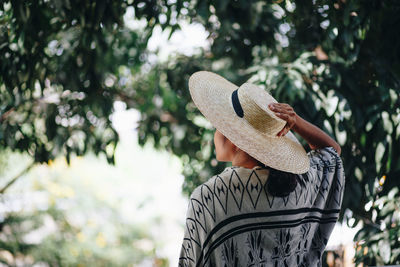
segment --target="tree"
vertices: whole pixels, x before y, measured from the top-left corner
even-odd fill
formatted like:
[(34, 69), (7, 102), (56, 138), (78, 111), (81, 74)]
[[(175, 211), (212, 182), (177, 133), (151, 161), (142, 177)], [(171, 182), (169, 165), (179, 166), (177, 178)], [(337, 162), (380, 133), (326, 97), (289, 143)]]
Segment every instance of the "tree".
[[(141, 144), (152, 141), (155, 147), (168, 150), (181, 157), (184, 167), (185, 182), (184, 189), (188, 194), (197, 185), (224, 168), (224, 164), (216, 162), (212, 144), (212, 130), (191, 102), (187, 86), (188, 77), (197, 70), (210, 70), (218, 73), (238, 85), (246, 81), (251, 81), (269, 90), (278, 101), (290, 103), (298, 114), (327, 132), (342, 145), (342, 156), (347, 178), (342, 215), (347, 208), (353, 212), (354, 225), (360, 220), (369, 225), (373, 216), (372, 210), (365, 209), (366, 204), (388, 194), (391, 189), (399, 186), (400, 166), (399, 121), (400, 41), (398, 13), (400, 6), (396, 1), (295, 0), (259, 1), (175, 1), (132, 1), (76, 2), (14, 1), (6, 2), (1, 10), (0, 58), (2, 62), (0, 80), (1, 114), (1, 147), (10, 147), (15, 150), (28, 150), (37, 162), (44, 162), (58, 154), (82, 154), (92, 148), (96, 153), (105, 152), (112, 163), (113, 148), (119, 141), (108, 120), (113, 101), (122, 100), (130, 107), (138, 109), (142, 114), (139, 130), (139, 140)], [(146, 61), (146, 43), (156, 25), (172, 33), (178, 29), (180, 19), (202, 24), (209, 33), (211, 48), (193, 56), (171, 55), (169, 61), (150, 66)], [(144, 29), (127, 29), (122, 22), (122, 16), (126, 8), (133, 8), (135, 18), (145, 20), (147, 24)], [(363, 231), (365, 238), (374, 233), (365, 228)], [(397, 258), (389, 262), (399, 263)], [(57, 101), (52, 100), (55, 93)]]
[[(139, 214), (144, 201), (129, 196), (133, 194), (123, 192), (112, 184), (123, 184), (127, 186), (131, 176), (118, 174), (117, 169), (106, 165), (105, 161), (90, 155), (86, 157), (72, 157), (71, 166), (67, 165), (64, 158), (58, 158), (46, 168), (38, 167), (24, 177), (24, 181), (13, 186), (1, 200), (2, 217), (0, 223), (1, 238), (0, 243), (0, 262), (2, 266), (35, 266), (39, 265), (50, 266), (143, 266), (147, 262), (153, 262), (155, 267), (169, 266), (168, 259), (160, 257), (159, 252), (163, 238), (155, 235), (152, 231), (163, 216), (159, 214), (147, 218), (146, 222), (135, 221), (126, 210), (127, 204)], [(17, 153), (7, 153), (14, 161), (10, 160), (9, 165), (14, 168), (18, 168), (21, 162), (29, 161), (29, 157), (24, 157)], [(136, 173), (137, 169), (129, 167), (130, 158), (126, 157), (117, 163), (127, 166), (124, 171)], [(121, 156), (121, 146), (117, 150), (117, 158)], [(111, 173), (113, 179), (109, 179)]]
[[(205, 69), (217, 72), (238, 85), (245, 81), (251, 81), (265, 87), (281, 102), (291, 103), (300, 115), (323, 129), (340, 143), (347, 178), (341, 219), (347, 209), (352, 210), (352, 227), (362, 220), (365, 226), (357, 236), (366, 240), (370, 238), (381, 239), (386, 244), (379, 249), (369, 250), (367, 254), (357, 253), (357, 261), (368, 264), (387, 263), (399, 263), (398, 252), (395, 248), (390, 254), (381, 250), (388, 247), (397, 248), (398, 219), (388, 223), (388, 212), (377, 218), (372, 209), (365, 208), (367, 203), (375, 203), (399, 185), (400, 167), (399, 123), (400, 101), (399, 93), (400, 69), (398, 20), (396, 15), (400, 8), (399, 2), (391, 1), (307, 1), (277, 1), (271, 4), (261, 1), (250, 3), (243, 1), (220, 1), (213, 3), (199, 0), (188, 12), (189, 21), (202, 23), (210, 34), (211, 48), (200, 55), (189, 58), (182, 56), (154, 70), (154, 76), (160, 77), (162, 86), (153, 92), (167, 100), (152, 112), (147, 112), (140, 127), (142, 144), (149, 138), (155, 139), (157, 146), (164, 147), (181, 156), (187, 167), (185, 171), (186, 180), (185, 188), (189, 192), (197, 185), (220, 171), (209, 143), (211, 136), (209, 128), (198, 119), (200, 115), (190, 102), (186, 83), (189, 75), (195, 71)], [(399, 200), (398, 195), (392, 195), (390, 208)], [(182, 139), (179, 129), (183, 129), (186, 134)], [(182, 103), (181, 99), (187, 99), (190, 104)], [(377, 230), (376, 223), (385, 225)], [(171, 100), (171, 94), (176, 94), (175, 101)], [(186, 120), (192, 121), (192, 127)]]
[(122, 98), (130, 98), (121, 91), (121, 80), (116, 81), (116, 74), (121, 79), (124, 66), (135, 72), (141, 65), (150, 29), (141, 34), (122, 28), (123, 23), (122, 19), (126, 6), (125, 2), (105, 1), (94, 3), (90, 1), (7, 1), (1, 5), (0, 52), (2, 64), (0, 69), (1, 125), (1, 137), (0, 146), (19, 151), (28, 151), (36, 162), (46, 162), (63, 153), (69, 159), (71, 153), (81, 155), (92, 149), (96, 154), (104, 151), (109, 161), (113, 163), (113, 153), (119, 137), (110, 124), (109, 116), (112, 112), (114, 100)]

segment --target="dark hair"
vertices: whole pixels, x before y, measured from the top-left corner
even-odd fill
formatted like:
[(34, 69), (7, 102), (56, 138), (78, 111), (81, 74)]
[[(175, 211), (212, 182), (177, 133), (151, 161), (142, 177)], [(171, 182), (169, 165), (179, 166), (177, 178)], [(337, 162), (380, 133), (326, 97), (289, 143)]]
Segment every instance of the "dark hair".
[(259, 161), (258, 160), (258, 165), (262, 167), (270, 170), (270, 171), (266, 186), (268, 192), (272, 195), (278, 197), (285, 197), (289, 195), (290, 193), (294, 191), (297, 185), (297, 175), (293, 173), (281, 171), (270, 167), (266, 165)]

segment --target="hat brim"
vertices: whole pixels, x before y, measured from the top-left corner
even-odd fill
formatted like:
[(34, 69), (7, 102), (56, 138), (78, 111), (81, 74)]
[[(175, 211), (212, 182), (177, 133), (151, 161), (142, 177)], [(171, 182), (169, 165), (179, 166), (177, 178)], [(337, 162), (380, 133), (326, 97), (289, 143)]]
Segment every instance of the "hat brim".
[(278, 170), (299, 174), (305, 173), (309, 170), (310, 164), (308, 156), (303, 147), (290, 130), (285, 136), (277, 137), (272, 137), (264, 134), (249, 125), (245, 119), (237, 116), (234, 110), (231, 99), (232, 92), (239, 87), (221, 76), (215, 73), (207, 71), (198, 71), (191, 75), (189, 82), (189, 88), (193, 101), (203, 115), (209, 120), (212, 125), (238, 147), (253, 157), (266, 165)]

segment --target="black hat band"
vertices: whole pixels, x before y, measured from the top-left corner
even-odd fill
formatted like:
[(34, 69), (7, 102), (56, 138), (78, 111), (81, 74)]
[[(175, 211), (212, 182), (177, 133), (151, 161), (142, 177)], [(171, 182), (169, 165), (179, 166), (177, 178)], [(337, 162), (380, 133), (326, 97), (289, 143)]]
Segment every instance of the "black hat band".
[(238, 93), (239, 88), (234, 91), (233, 90), (232, 97), (232, 101), (233, 107), (235, 111), (235, 112), (239, 117), (243, 118), (244, 114), (242, 107), (239, 101), (238, 94)]

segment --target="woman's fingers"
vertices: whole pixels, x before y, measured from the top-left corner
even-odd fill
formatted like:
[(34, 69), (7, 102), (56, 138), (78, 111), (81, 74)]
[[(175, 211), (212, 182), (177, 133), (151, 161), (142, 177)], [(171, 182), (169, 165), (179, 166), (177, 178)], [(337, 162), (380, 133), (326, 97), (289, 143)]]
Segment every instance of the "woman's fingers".
[(285, 127), (277, 134), (279, 136), (286, 135), (294, 125), (295, 123), (296, 122), (292, 119), (293, 118), (285, 114), (281, 114), (280, 117), (288, 122), (286, 123)]
[(283, 103), (270, 103), (270, 106), (278, 108), (288, 109), (292, 109), (292, 108), (289, 104)]
[(288, 122), (283, 129), (276, 135), (278, 136), (282, 136), (286, 135), (289, 130), (288, 126)]
[(270, 110), (272, 110), (276, 116), (286, 121), (287, 122), (285, 126), (277, 135), (278, 136), (282, 136), (287, 134), (293, 126), (295, 124), (295, 120), (296, 114), (293, 109), (289, 104), (283, 103), (271, 103), (269, 106)]
[(290, 109), (280, 106), (275, 106), (270, 108), (273, 112), (284, 113), (292, 113), (293, 111), (294, 110)]
[(287, 121), (289, 118), (288, 114), (280, 113), (276, 113), (277, 116)]
[(276, 135), (278, 136), (282, 136), (283, 132), (284, 134), (284, 129), (283, 129)]

